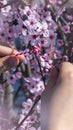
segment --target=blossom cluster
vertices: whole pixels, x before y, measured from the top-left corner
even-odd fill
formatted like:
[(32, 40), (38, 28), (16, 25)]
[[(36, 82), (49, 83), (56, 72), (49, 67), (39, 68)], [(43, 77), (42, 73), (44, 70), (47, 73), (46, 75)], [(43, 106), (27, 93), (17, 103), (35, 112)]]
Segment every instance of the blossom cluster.
[[(37, 97), (41, 96), (42, 92), (43, 92), (48, 81), (48, 78), (50, 74), (49, 71), (50, 69), (58, 64), (62, 58), (64, 49), (65, 41), (65, 40), (62, 35), (62, 34), (67, 37), (71, 32), (71, 28), (73, 17), (70, 15), (66, 15), (66, 19), (70, 22), (66, 22), (65, 18), (64, 20), (63, 18), (65, 12), (66, 14), (66, 8), (60, 8), (60, 5), (63, 3), (59, 0), (60, 1), (54, 0), (49, 0), (48, 4), (44, 6), (42, 5), (26, 6), (23, 8), (19, 7), (18, 9), (15, 5), (16, 4), (9, 5), (3, 8), (1, 8), (0, 13), (0, 41), (5, 42), (12, 46), (15, 46), (18, 50), (20, 52), (15, 55), (22, 55), (22, 53), (25, 57), (25, 59), (22, 64), (26, 66), (30, 65), (31, 77), (30, 75), (26, 76), (22, 70), (17, 68), (13, 68), (9, 73), (8, 71), (5, 73), (6, 77), (7, 83), (14, 85), (17, 81), (23, 79), (23, 85), (20, 85), (24, 92), (25, 88), (29, 94), (30, 95), (28, 99), (22, 103), (22, 111), (20, 115), (20, 118), (18, 122), (18, 127), (22, 120), (27, 116), (33, 105), (33, 104)], [(40, 116), (39, 118), (40, 112), (41, 100), (39, 100), (39, 101), (34, 108), (32, 114), (28, 116), (26, 120), (22, 123), (18, 130), (25, 130), (23, 129), (30, 130), (39, 130), (41, 129), (39, 124), (40, 120)], [(1, 0), (0, 3), (0, 7), (6, 4), (7, 4), (7, 0)], [(15, 125), (14, 128), (9, 130), (16, 130), (16, 129)], [(55, 9), (53, 6), (55, 3), (56, 7)], [(3, 91), (1, 86), (0, 92)], [(53, 7), (55, 11), (54, 13), (53, 11)]]

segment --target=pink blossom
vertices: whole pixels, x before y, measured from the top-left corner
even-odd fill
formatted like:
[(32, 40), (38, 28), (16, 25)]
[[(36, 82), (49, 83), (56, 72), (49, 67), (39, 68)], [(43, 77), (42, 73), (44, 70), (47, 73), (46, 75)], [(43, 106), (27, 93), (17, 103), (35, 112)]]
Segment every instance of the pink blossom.
[(24, 14), (27, 14), (25, 15), (30, 16), (32, 13), (31, 8), (30, 10), (29, 6), (25, 6)]
[(70, 33), (70, 25), (68, 24), (63, 26), (62, 25), (62, 30), (65, 31), (63, 32), (67, 34)]
[(28, 130), (36, 130), (36, 128), (35, 127), (32, 127), (28, 128)]
[(64, 44), (63, 40), (58, 39), (57, 41), (57, 45), (60, 46), (64, 45)]
[(66, 16), (68, 20), (72, 21), (73, 20), (73, 16), (72, 15), (68, 15)]
[(20, 79), (22, 77), (22, 73), (21, 72), (17, 72), (16, 75), (17, 79)]
[(37, 120), (37, 116), (34, 114), (33, 114), (31, 115), (27, 118), (27, 121), (30, 123), (35, 123)]
[(24, 107), (25, 111), (27, 111), (28, 112), (31, 108), (33, 103), (31, 99), (28, 99), (27, 102), (23, 102), (22, 106)]
[(57, 0), (50, 0), (48, 1), (52, 4), (56, 4), (57, 2)]
[(15, 75), (13, 75), (8, 73), (6, 74), (7, 78), (7, 82), (10, 84), (15, 84), (16, 80), (16, 79)]
[(50, 43), (55, 44), (55, 42), (57, 38), (57, 33), (53, 32), (55, 31), (50, 30), (49, 33), (49, 43), (52, 44)]

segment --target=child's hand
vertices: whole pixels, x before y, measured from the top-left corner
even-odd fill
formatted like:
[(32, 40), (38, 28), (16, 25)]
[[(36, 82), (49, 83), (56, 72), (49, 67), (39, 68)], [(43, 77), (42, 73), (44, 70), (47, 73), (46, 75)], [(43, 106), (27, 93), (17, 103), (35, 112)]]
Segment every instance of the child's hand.
[(17, 50), (12, 48), (12, 47), (7, 44), (0, 41), (0, 71), (3, 71), (8, 70), (15, 66), (19, 64), (19, 62), (23, 61), (25, 59), (23, 55), (17, 55), (17, 56), (15, 55), (19, 52)]

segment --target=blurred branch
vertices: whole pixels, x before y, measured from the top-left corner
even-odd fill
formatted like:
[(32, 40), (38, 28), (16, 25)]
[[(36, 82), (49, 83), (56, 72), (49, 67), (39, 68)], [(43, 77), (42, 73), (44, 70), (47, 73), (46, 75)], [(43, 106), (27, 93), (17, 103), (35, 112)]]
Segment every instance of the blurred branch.
[(70, 0), (65, 0), (63, 3), (63, 7), (68, 1)]
[(65, 0), (62, 5), (64, 7), (70, 8), (73, 7), (73, 0)]
[[(60, 21), (60, 20), (56, 21), (56, 16), (55, 18), (54, 12), (56, 12), (56, 10), (54, 6), (52, 6), (51, 10), (53, 18), (58, 25), (58, 32), (60, 33), (62, 40), (63, 38), (64, 46), (64, 51), (65, 53), (63, 54), (67, 54), (68, 42), (66, 38), (66, 36), (62, 30), (61, 27), (62, 29), (62, 25)], [(60, 19), (62, 20), (64, 19)]]
[(0, 6), (0, 9), (4, 8), (8, 6), (16, 3), (19, 2), (21, 3), (22, 1), (22, 6), (24, 2), (24, 5), (28, 5), (29, 7), (30, 3), (25, 0), (20, 1), (22, 0), (10, 0), (7, 4), (3, 5)]
[(1, 9), (13, 4), (14, 3), (18, 2), (20, 0), (13, 0), (4, 5), (1, 5), (0, 8)]
[(31, 77), (32, 75), (30, 63), (30, 62), (29, 60), (26, 66), (26, 71), (25, 72), (28, 77)]

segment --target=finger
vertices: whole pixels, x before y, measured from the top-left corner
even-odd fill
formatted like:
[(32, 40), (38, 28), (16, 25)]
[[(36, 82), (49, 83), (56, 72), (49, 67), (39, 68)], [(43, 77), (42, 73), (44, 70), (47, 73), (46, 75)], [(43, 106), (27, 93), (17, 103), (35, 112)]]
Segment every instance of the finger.
[(25, 60), (25, 56), (23, 55), (19, 55), (21, 54), (17, 55), (19, 52), (15, 50), (14, 50), (13, 54), (18, 58), (20, 62), (24, 60)]
[(1, 58), (0, 59), (0, 73), (5, 72), (3, 71), (9, 70), (13, 67), (19, 64), (19, 59), (13, 55), (12, 56), (8, 56)]
[(60, 71), (69, 71), (73, 70), (73, 64), (69, 62), (62, 62), (59, 67)]
[(13, 53), (13, 49), (9, 47), (0, 45), (0, 56), (2, 57), (10, 55)]
[(67, 75), (71, 74), (72, 71), (73, 73), (73, 64), (72, 64), (69, 62), (62, 62), (59, 67), (59, 80), (63, 80), (64, 79), (65, 80), (67, 76)]
[[(15, 56), (18, 52), (18, 51), (12, 48), (5, 46), (0, 45), (0, 57), (2, 57), (14, 54)], [(17, 58), (21, 61), (23, 61), (25, 59), (24, 56), (25, 55), (18, 55)]]
[(8, 47), (12, 47), (13, 46), (5, 42), (0, 41), (0, 45)]

